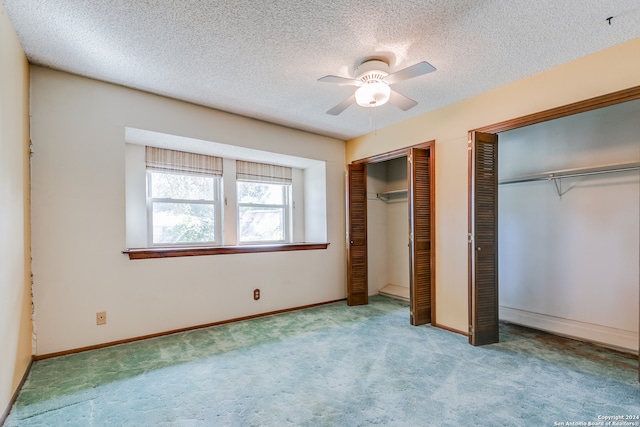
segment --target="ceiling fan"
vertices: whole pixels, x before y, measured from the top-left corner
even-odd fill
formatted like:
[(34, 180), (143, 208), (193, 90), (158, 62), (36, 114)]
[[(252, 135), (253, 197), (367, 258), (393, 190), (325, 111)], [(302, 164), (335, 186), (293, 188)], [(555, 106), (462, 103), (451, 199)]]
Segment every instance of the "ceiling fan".
[(355, 69), (355, 79), (346, 78), (332, 75), (328, 75), (318, 79), (319, 82), (332, 83), (340, 85), (346, 85), (359, 86), (355, 93), (326, 112), (331, 115), (338, 115), (351, 105), (355, 104), (365, 107), (378, 107), (388, 102), (405, 111), (415, 106), (417, 102), (391, 89), (390, 85), (422, 75), (435, 71), (435, 67), (427, 62), (423, 61), (393, 73), (389, 75), (389, 66), (386, 61), (379, 59), (370, 59), (365, 61)]

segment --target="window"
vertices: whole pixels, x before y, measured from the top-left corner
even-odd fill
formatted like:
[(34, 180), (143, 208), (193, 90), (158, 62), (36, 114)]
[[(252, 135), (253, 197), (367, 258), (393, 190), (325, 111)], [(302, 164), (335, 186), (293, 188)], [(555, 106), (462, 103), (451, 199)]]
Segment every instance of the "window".
[(256, 242), (288, 242), (290, 185), (257, 183), (237, 181), (239, 239), (241, 243)]
[(236, 161), (236, 183), (238, 214), (238, 237), (239, 243), (286, 243), (291, 241), (291, 191), (292, 173), (291, 168), (244, 161)]
[[(199, 253), (208, 248), (217, 253), (236, 253), (227, 249), (233, 248), (242, 253), (298, 244), (326, 243), (327, 239), (327, 167), (324, 161), (180, 137), (139, 130), (133, 133), (129, 127), (125, 147), (125, 174), (126, 248), (133, 250), (149, 250), (164, 254), (186, 253), (192, 248)], [(155, 139), (166, 148), (158, 148), (148, 144)]]
[(222, 172), (222, 159), (216, 157), (162, 149), (146, 146), (147, 184), (147, 205), (149, 234), (148, 232), (150, 246), (191, 245), (220, 245), (222, 241), (221, 236), (221, 210), (220, 183)]

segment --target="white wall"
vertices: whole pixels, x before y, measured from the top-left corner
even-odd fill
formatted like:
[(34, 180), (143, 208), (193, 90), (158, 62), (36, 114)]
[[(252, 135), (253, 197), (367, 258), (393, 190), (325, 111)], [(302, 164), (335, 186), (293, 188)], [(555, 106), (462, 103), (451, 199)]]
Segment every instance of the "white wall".
[[(404, 195), (386, 205), (387, 211), (387, 230), (388, 240), (387, 257), (388, 277), (389, 283), (400, 286), (409, 287), (409, 280), (410, 272), (409, 268), (408, 207), (408, 200)], [(407, 190), (407, 157), (402, 157), (387, 162), (387, 191), (403, 190)]]
[[(34, 301), (37, 313), (37, 354), (44, 354), (244, 316), (338, 299), (345, 297), (344, 142), (273, 125), (137, 91), (39, 67), (32, 67), (31, 134), (34, 153), (32, 163)], [(326, 161), (327, 217), (328, 250), (208, 256), (130, 261), (121, 251), (126, 247), (125, 228), (125, 127), (134, 128)], [(95, 326), (95, 312), (107, 310), (107, 326)], [(252, 290), (261, 287), (261, 299), (254, 302)]]
[(376, 194), (387, 190), (387, 169), (385, 163), (375, 163), (366, 165), (367, 179), (367, 244), (368, 290), (369, 295), (377, 294), (381, 288), (389, 284), (389, 273), (387, 265), (387, 258), (388, 236), (387, 230), (388, 216), (386, 205), (383, 201), (377, 199)]
[(31, 360), (31, 311), (29, 199), (29, 124), (28, 105), (29, 83), (28, 75), (29, 67), (26, 57), (3, 7), (0, 2), (0, 277), (0, 415), (1, 419)]
[[(326, 240), (327, 232), (327, 221), (325, 220), (327, 211), (327, 198), (322, 195), (327, 193), (326, 167), (322, 164), (318, 164), (304, 169), (304, 203), (305, 207), (304, 212), (304, 237), (306, 242), (322, 242)], [(336, 242), (336, 244), (344, 243), (344, 239), (342, 242)], [(342, 263), (346, 265), (346, 258)]]
[(409, 287), (409, 259), (408, 238), (408, 206), (406, 196), (394, 197), (387, 203), (377, 198), (375, 194), (383, 192), (407, 189), (407, 162), (406, 157), (367, 165), (367, 221), (369, 294), (377, 294), (380, 289), (388, 284)]
[[(638, 321), (640, 238), (640, 171), (561, 179), (563, 198), (558, 197), (553, 181), (545, 181), (499, 185), (499, 287), (501, 319), (632, 350), (638, 350)], [(640, 101), (635, 101), (506, 132), (499, 134), (499, 178), (504, 179), (541, 172), (640, 161)]]

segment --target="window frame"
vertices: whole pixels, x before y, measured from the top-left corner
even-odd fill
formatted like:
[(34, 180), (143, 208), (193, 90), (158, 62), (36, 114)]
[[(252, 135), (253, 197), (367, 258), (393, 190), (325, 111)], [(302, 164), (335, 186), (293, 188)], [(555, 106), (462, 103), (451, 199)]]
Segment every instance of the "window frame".
[[(222, 177), (210, 174), (175, 171), (161, 171), (150, 169), (146, 169), (146, 200), (147, 222), (147, 243), (148, 247), (153, 248), (165, 247), (169, 248), (192, 247), (211, 247), (222, 246), (224, 240), (222, 234), (223, 230), (222, 225), (224, 221), (223, 217), (224, 213), (222, 206)], [(154, 226), (153, 217), (153, 207), (154, 203), (170, 203), (195, 205), (199, 204), (206, 205), (212, 205), (214, 210), (214, 241), (198, 242), (160, 243), (155, 243), (153, 230)], [(213, 180), (213, 200), (197, 199), (188, 199), (158, 198), (152, 197), (152, 176), (154, 173), (163, 174), (168, 174), (184, 176), (204, 176)]]
[[(293, 205), (292, 201), (293, 183), (266, 182), (258, 180), (248, 180), (244, 179), (240, 180), (236, 179), (235, 183), (236, 191), (236, 203), (237, 207), (236, 212), (237, 242), (238, 245), (263, 245), (286, 244), (292, 243), (292, 238), (293, 216), (292, 211)], [(281, 208), (283, 212), (283, 230), (284, 238), (281, 240), (252, 240), (242, 241), (240, 213), (242, 207), (257, 208)], [(269, 185), (278, 185), (282, 187), (284, 204), (242, 203), (239, 198), (238, 184), (245, 183)]]

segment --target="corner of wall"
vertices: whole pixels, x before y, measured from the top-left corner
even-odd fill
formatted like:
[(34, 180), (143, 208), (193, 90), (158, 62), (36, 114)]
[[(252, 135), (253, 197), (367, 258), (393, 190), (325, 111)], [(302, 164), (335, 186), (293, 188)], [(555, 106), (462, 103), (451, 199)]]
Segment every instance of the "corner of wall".
[(0, 258), (0, 320), (3, 325), (0, 335), (0, 346), (2, 353), (0, 360), (0, 416), (5, 416), (29, 369), (32, 353), (31, 292), (30, 166), (29, 115), (29, 65), (25, 54), (3, 6), (0, 3), (0, 61), (3, 65), (0, 75), (0, 108), (3, 125), (0, 129), (0, 183), (0, 198), (7, 203), (0, 204), (0, 252), (7, 255)]

